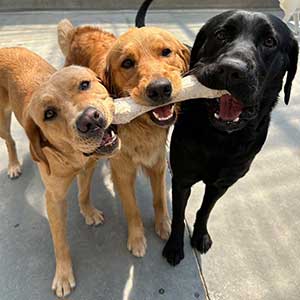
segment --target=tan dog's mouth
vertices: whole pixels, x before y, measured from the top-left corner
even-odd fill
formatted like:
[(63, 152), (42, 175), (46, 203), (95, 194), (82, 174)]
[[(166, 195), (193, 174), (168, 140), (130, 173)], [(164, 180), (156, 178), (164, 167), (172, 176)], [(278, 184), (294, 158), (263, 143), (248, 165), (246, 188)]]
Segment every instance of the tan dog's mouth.
[(172, 125), (175, 122), (176, 118), (175, 105), (173, 104), (169, 104), (155, 109), (147, 113), (149, 114), (152, 121), (156, 124), (163, 127)]
[(82, 153), (86, 156), (97, 155), (108, 155), (113, 153), (119, 146), (119, 138), (117, 134), (117, 126), (115, 125), (110, 125), (104, 132), (104, 133), (99, 146), (93, 152), (87, 153)]

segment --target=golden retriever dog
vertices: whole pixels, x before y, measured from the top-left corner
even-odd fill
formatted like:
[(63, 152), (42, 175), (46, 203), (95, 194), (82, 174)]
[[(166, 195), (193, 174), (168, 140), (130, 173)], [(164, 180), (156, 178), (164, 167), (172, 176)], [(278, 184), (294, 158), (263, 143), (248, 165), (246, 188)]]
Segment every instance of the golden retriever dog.
[(62, 297), (68, 295), (75, 286), (75, 282), (66, 230), (67, 204), (65, 198), (72, 181), (76, 176), (79, 187), (79, 207), (88, 225), (103, 223), (103, 213), (92, 206), (90, 198), (90, 190), (91, 178), (98, 159), (116, 153), (119, 148), (119, 139), (114, 133), (111, 124), (114, 111), (114, 104), (107, 91), (99, 82), (95, 73), (85, 67), (73, 66), (67, 67), (57, 71), (39, 56), (23, 48), (1, 48), (0, 53), (0, 135), (6, 142), (9, 157), (8, 174), (12, 179), (20, 174), (20, 165), (18, 160), (14, 141), (10, 133), (11, 114), (13, 112), (29, 138), (32, 158), (38, 163), (39, 170), (44, 184), (48, 218), (52, 235), (56, 259), (56, 271), (52, 286), (57, 296)]
[[(170, 223), (167, 206), (165, 177), (166, 173), (166, 153), (165, 146), (169, 127), (176, 121), (176, 112), (173, 105), (167, 103), (181, 90), (181, 75), (188, 70), (190, 51), (170, 33), (162, 29), (154, 27), (132, 28), (117, 39), (103, 52), (97, 50), (96, 44), (101, 45), (108, 40), (101, 37), (102, 30), (96, 27), (80, 27), (85, 37), (80, 39), (79, 28), (75, 29), (69, 21), (63, 20), (58, 26), (58, 33), (60, 46), (67, 57), (66, 65), (80, 61), (87, 62), (82, 65), (89, 67), (99, 75), (108, 89), (114, 97), (132, 96), (137, 103), (150, 106), (165, 104), (165, 106), (155, 109), (139, 117), (127, 124), (118, 126), (118, 133), (122, 143), (122, 148), (119, 154), (110, 159), (113, 181), (121, 199), (128, 223), (128, 249), (136, 256), (141, 257), (145, 255), (146, 249), (146, 240), (140, 213), (136, 203), (135, 188), (136, 173), (140, 167), (150, 179), (153, 193), (153, 203), (155, 215), (155, 231), (164, 240), (168, 238), (170, 233)], [(97, 59), (99, 60), (99, 67), (103, 68), (102, 62), (105, 58), (106, 66), (104, 72), (98, 72)], [(80, 57), (75, 59), (78, 53), (79, 57), (84, 51), (89, 54), (84, 58)], [(83, 49), (95, 49), (87, 52)], [(90, 32), (92, 38), (87, 38)], [(98, 30), (98, 35), (94, 34)]]

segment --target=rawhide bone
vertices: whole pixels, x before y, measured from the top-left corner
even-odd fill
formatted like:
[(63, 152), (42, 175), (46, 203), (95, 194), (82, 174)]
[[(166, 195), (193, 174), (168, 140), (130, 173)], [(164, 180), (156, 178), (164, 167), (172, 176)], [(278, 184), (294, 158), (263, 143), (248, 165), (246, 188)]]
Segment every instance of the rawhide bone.
[(166, 105), (173, 103), (180, 102), (191, 99), (200, 98), (218, 98), (226, 94), (230, 94), (226, 91), (222, 90), (213, 90), (208, 88), (203, 85), (197, 80), (195, 76), (191, 75), (182, 79), (182, 89), (176, 97), (175, 97), (169, 102), (159, 106), (146, 106), (135, 103), (130, 97), (126, 97), (114, 99), (115, 107), (115, 113), (113, 123), (116, 124), (123, 124), (128, 123), (132, 120), (141, 115), (158, 107)]

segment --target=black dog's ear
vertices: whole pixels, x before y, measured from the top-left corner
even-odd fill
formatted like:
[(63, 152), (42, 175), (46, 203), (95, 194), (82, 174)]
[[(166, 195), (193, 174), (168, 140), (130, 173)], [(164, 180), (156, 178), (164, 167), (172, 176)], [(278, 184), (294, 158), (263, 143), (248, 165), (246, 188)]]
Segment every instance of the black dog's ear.
[(205, 26), (201, 28), (201, 29), (198, 33), (193, 46), (192, 49), (191, 54), (190, 65), (190, 69), (192, 69), (199, 58), (199, 53), (206, 40)]
[(288, 105), (290, 97), (292, 85), (297, 69), (297, 68), (299, 49), (298, 43), (296, 39), (292, 38), (292, 42), (289, 48), (288, 57), (289, 59), (287, 71), (287, 75), (286, 82), (284, 88), (285, 97), (284, 98), (285, 104)]

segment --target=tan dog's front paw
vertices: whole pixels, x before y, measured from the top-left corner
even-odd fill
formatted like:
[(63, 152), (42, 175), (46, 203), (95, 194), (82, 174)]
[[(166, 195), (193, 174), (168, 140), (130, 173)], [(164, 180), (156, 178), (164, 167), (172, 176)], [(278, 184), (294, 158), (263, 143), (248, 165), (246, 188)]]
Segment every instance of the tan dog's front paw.
[(60, 297), (64, 297), (70, 294), (72, 289), (74, 289), (76, 285), (75, 279), (73, 274), (72, 267), (66, 268), (65, 268), (61, 266), (59, 269), (57, 268), (55, 276), (53, 280), (52, 287), (52, 289), (57, 296)]
[(169, 236), (170, 236), (171, 228), (171, 224), (170, 220), (168, 216), (165, 217), (155, 222), (155, 230), (158, 236), (163, 240), (168, 240)]
[(103, 224), (104, 220), (104, 216), (103, 212), (93, 207), (88, 207), (84, 208), (81, 208), (81, 214), (84, 216), (86, 224), (89, 225), (94, 225), (96, 226), (100, 224)]
[(11, 179), (15, 179), (19, 177), (22, 173), (21, 166), (19, 162), (15, 162), (17, 163), (10, 164), (8, 167), (8, 177)]
[(140, 234), (138, 235), (132, 235), (128, 237), (128, 241), (127, 246), (129, 251), (131, 251), (134, 256), (138, 257), (142, 257), (145, 255), (147, 246), (147, 242), (145, 237), (144, 234)]

